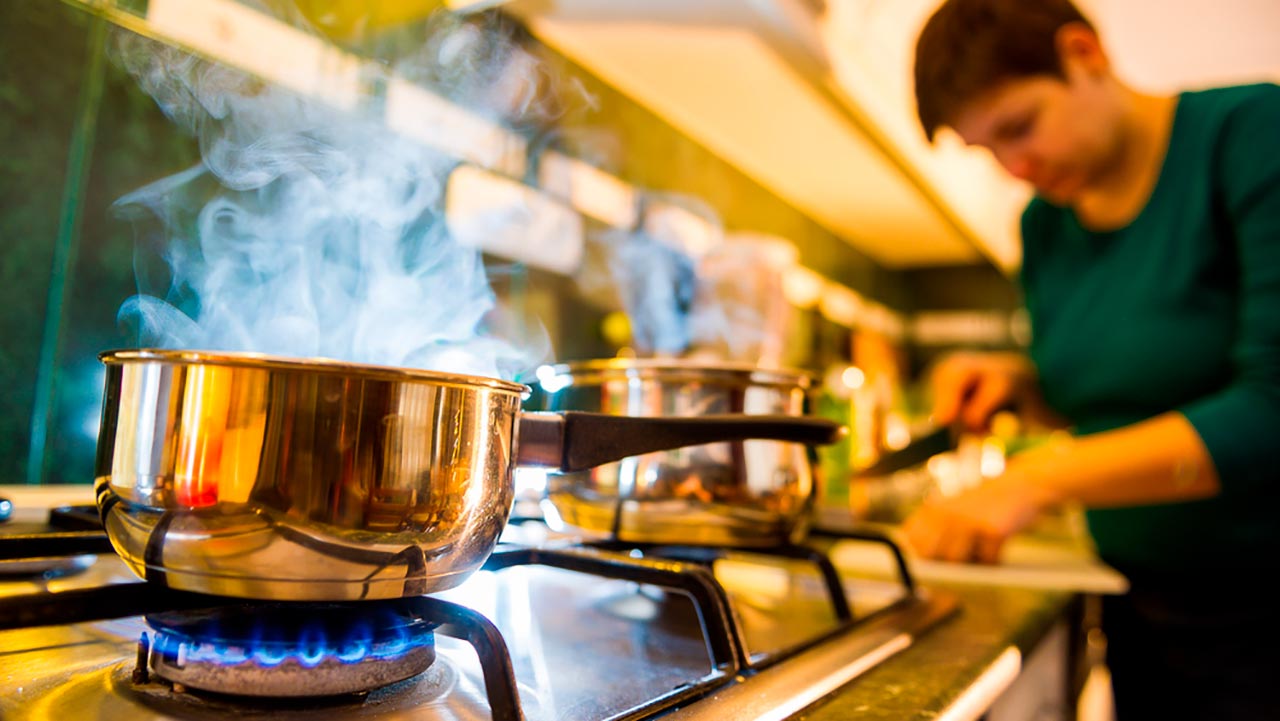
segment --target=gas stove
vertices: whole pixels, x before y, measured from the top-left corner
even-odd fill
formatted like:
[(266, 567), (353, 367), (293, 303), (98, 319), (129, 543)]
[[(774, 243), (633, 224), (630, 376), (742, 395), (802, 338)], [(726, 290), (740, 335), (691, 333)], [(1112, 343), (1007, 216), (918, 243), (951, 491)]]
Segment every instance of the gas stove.
[(806, 546), (753, 550), (621, 544), (565, 537), (534, 521), (511, 524), (483, 569), (454, 589), (422, 597), (347, 603), (261, 602), (174, 591), (136, 578), (113, 552), (88, 505), (32, 507), (15, 498), (15, 519), (0, 532), (0, 717), (11, 720), (60, 718), (213, 720), (243, 716), (291, 719), (521, 719), (534, 720), (787, 718), (901, 650), (957, 609), (955, 597), (915, 585), (896, 545), (880, 535), (847, 533), (849, 542), (876, 543), (897, 560), (896, 580), (853, 577), (836, 569), (822, 551)]

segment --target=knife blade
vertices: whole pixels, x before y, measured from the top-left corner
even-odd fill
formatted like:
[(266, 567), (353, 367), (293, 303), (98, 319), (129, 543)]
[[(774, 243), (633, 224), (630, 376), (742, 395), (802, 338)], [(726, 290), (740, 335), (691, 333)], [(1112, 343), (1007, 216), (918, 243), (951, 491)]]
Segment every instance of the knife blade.
[(952, 429), (944, 426), (936, 428), (912, 440), (903, 448), (886, 453), (870, 465), (853, 473), (858, 477), (883, 476), (915, 466), (926, 461), (934, 455), (956, 449), (956, 436)]

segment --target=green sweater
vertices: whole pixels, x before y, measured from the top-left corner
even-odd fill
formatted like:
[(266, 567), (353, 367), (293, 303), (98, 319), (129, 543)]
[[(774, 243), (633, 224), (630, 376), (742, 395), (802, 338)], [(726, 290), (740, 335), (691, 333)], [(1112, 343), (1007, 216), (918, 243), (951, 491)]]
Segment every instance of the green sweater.
[(1205, 443), (1221, 479), (1222, 492), (1211, 500), (1088, 511), (1088, 523), (1102, 558), (1124, 569), (1168, 572), (1240, 569), (1247, 564), (1274, 564), (1280, 549), (1280, 85), (1260, 84), (1183, 93), (1179, 99), (1163, 168), (1147, 205), (1130, 225), (1108, 233), (1084, 230), (1071, 210), (1035, 198), (1022, 217), (1024, 255), (1021, 280), (1032, 328), (1031, 355), (1039, 370), (1046, 400), (1083, 434), (1118, 428), (1174, 409), (1184, 413)]

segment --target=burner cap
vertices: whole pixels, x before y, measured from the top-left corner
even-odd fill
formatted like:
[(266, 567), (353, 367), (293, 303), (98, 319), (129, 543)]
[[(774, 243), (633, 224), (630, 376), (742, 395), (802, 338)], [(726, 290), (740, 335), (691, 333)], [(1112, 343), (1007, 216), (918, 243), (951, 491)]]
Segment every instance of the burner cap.
[(396, 601), (340, 604), (246, 604), (192, 612), (168, 612), (144, 617), (155, 633), (148, 660), (150, 670), (162, 678), (194, 689), (234, 695), (264, 697), (307, 697), (339, 695), (367, 691), (415, 676), (428, 668), (435, 659), (433, 624), (413, 613), (406, 604)]

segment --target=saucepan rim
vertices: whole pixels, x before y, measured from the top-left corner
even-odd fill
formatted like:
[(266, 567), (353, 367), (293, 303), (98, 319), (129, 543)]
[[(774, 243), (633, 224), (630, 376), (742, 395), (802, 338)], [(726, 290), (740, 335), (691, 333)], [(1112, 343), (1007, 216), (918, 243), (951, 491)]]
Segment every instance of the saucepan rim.
[(636, 358), (616, 357), (563, 362), (549, 366), (552, 376), (577, 383), (587, 383), (591, 378), (628, 377), (675, 382), (687, 378), (691, 380), (715, 381), (756, 386), (778, 386), (808, 389), (818, 380), (816, 374), (802, 369), (753, 365), (748, 363), (723, 362), (694, 358)]
[(419, 381), (438, 385), (465, 388), (484, 388), (528, 398), (532, 390), (526, 385), (485, 376), (443, 372), (405, 367), (352, 362), (322, 357), (298, 357), (254, 352), (158, 349), (154, 348), (106, 350), (97, 356), (105, 365), (150, 361), (184, 365), (232, 366), (284, 371), (299, 371), (334, 374), (349, 377), (358, 376), (370, 379), (397, 381)]

